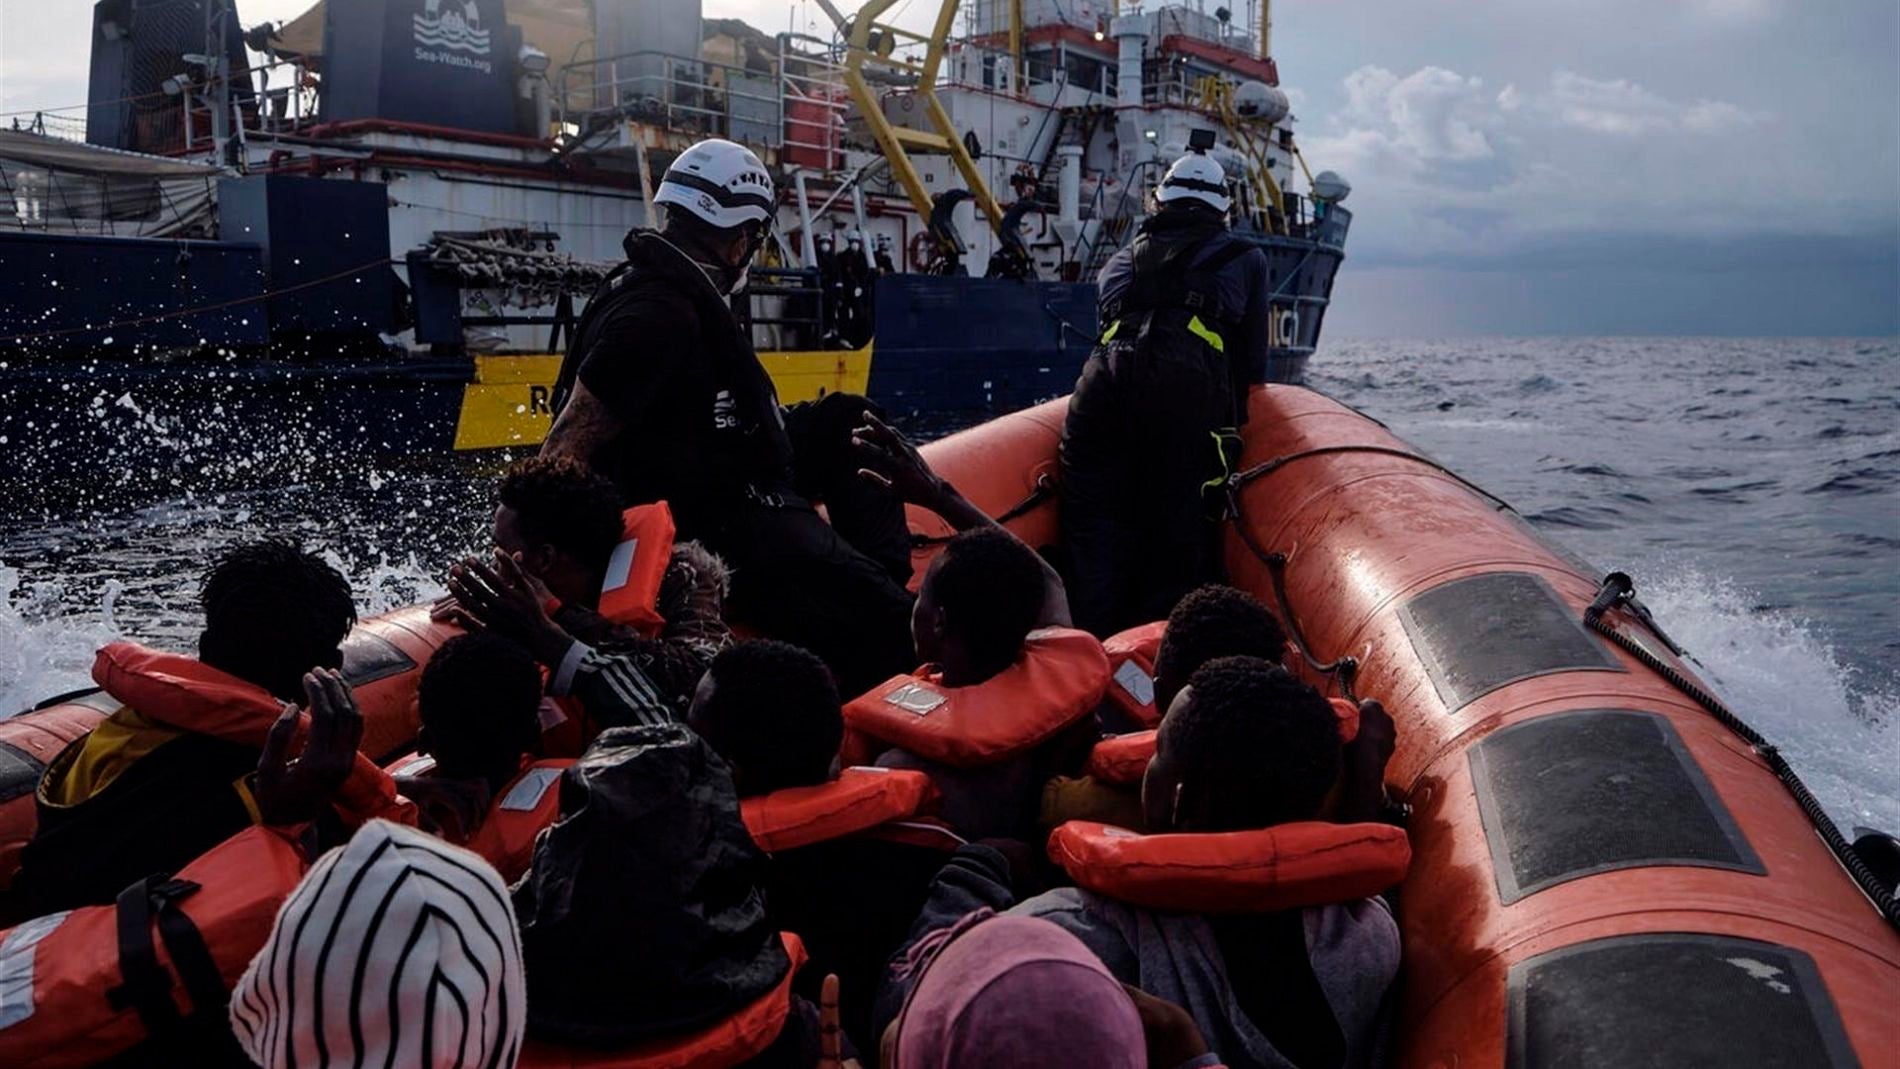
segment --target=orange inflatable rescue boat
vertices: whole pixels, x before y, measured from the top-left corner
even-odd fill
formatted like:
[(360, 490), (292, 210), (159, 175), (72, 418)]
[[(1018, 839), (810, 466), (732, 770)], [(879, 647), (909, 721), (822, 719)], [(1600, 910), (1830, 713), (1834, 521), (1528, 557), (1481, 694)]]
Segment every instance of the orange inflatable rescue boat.
[[(1301, 387), (1265, 386), (1253, 392), (1223, 540), (1228, 574), (1282, 616), (1307, 679), (1331, 695), (1379, 697), (1398, 724), (1398, 748), (1386, 777), (1410, 805), (1411, 864), (1398, 900), (1404, 952), (1396, 1064), (1419, 1069), (1604, 1065), (1889, 1065), (1900, 1048), (1900, 907), (1865, 874), (1851, 874), (1838, 836), (1775, 752), (1726, 712), (1629, 593), (1623, 576), (1606, 582), (1538, 538), (1518, 515), (1357, 412)], [(937, 442), (923, 451), (938, 472), (1033, 546), (1052, 547), (1060, 535), (1051, 479), (1066, 403), (1058, 400)], [(917, 575), (949, 528), (935, 515), (912, 509), (912, 528), (921, 536)]]
[[(1296, 669), (1334, 698), (1379, 697), (1399, 727), (1387, 781), (1411, 808), (1408, 869), (1391, 832), (1364, 826), (1367, 876), (1405, 871), (1398, 908), (1405, 953), (1394, 1045), (1396, 1065), (1424, 1069), (1601, 1065), (1891, 1065), (1900, 1043), (1900, 906), (1855, 856), (1777, 752), (1720, 703), (1631, 594), (1626, 577), (1604, 579), (1539, 539), (1514, 512), (1353, 410), (1300, 387), (1264, 386), (1251, 393), (1243, 454), (1229, 483), (1223, 557), (1232, 580), (1271, 606), (1286, 625)], [(923, 452), (939, 473), (1035, 547), (1057, 544), (1056, 453), (1066, 402), (1055, 401), (930, 444)], [(388, 760), (415, 737), (414, 671), (449, 633), (415, 607), (365, 622), (347, 645), (346, 669), (370, 723), (365, 752)], [(0, 873), (31, 833), (38, 768), (113, 707), (96, 693), (70, 696), (0, 724)], [(1150, 846), (1100, 828), (1072, 825), (1057, 860), (1105, 879), (1167, 885), (1176, 857), (1129, 855)], [(1290, 832), (1203, 844), (1255, 864), (1309, 854), (1302, 837), (1358, 831), (1294, 826)], [(939, 517), (913, 508), (918, 577), (951, 530)], [(763, 1011), (757, 1036), (777, 1030)]]

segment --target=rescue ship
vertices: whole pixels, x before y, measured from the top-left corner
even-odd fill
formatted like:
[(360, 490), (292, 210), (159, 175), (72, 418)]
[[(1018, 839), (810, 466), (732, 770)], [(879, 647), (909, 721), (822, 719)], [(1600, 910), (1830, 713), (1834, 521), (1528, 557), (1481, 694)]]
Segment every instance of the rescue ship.
[[(1402, 831), (1390, 825), (1284, 825), (1264, 833), (1146, 836), (1069, 823), (1051, 835), (1050, 854), (1086, 884), (1119, 863), (1123, 891), (1196, 896), (1198, 910), (1282, 909), (1393, 890), (1405, 950), (1389, 1047), (1393, 1064), (1419, 1069), (1607, 1065), (1881, 1066), (1900, 1045), (1900, 901), (1833, 824), (1777, 750), (1715, 696), (1618, 573), (1604, 577), (1540, 539), (1516, 513), (1359, 413), (1301, 387), (1256, 386), (1221, 537), (1230, 578), (1274, 609), (1288, 626), (1290, 667), (1335, 698), (1379, 698), (1398, 725), (1387, 788), (1410, 809)], [(137, 1013), (100, 995), (119, 975), (111, 906), (26, 923), (0, 937), (0, 975), (43, 1000), (24, 1017), (0, 1015), (0, 1060), (11, 1065), (77, 1065), (121, 1051), (143, 1035)], [(1047, 549), (1062, 537), (1050, 483), (1064, 410), (1055, 400), (932, 443), (923, 450), (932, 467), (1033, 546)], [(449, 633), (419, 606), (365, 622), (347, 644), (345, 668), (370, 723), (363, 747), (381, 761), (405, 751), (416, 729), (412, 698), (419, 666)], [(249, 863), (256, 880), (211, 882), (185, 913), (221, 928), (206, 935), (224, 988), (238, 978), (299, 871), (287, 848), (253, 828), (218, 848), (202, 865)], [(117, 704), (95, 691), (59, 697), (0, 726), (0, 879), (33, 829), (33, 788), (43, 764)], [(1159, 629), (1152, 626), (1107, 642), (1100, 686), (1136, 716)], [(777, 1017), (748, 1009), (747, 1026), (692, 1040), (721, 1046), (705, 1064), (733, 1064), (770, 1041), (784, 996)], [(1103, 776), (1140, 774), (1139, 734), (1103, 742), (1092, 765)], [(949, 529), (938, 516), (912, 510), (918, 575)], [(1167, 868), (1165, 855), (1190, 846), (1226, 859), (1213, 873)], [(792, 841), (760, 811), (746, 821), (764, 850)], [(33, 1012), (71, 1013), (72, 1044), (46, 1042), (66, 1017), (22, 1031)], [(680, 1065), (678, 1053), (632, 1051), (610, 1064)], [(547, 819), (546, 785), (510, 817)], [(836, 790), (877, 808), (862, 779), (845, 776)], [(1345, 844), (1357, 859), (1346, 872), (1325, 856)], [(158, 967), (167, 986), (190, 987), (170, 960)], [(849, 808), (830, 798), (826, 820), (850, 820)], [(56, 938), (72, 955), (30, 954)]]
[(1344, 179), (1307, 170), (1272, 50), (1270, 10), (1181, 3), (1105, 5), (1099, 0), (948, 0), (925, 22), (882, 0), (847, 15), (823, 0), (799, 11), (814, 32), (763, 33), (735, 20), (702, 18), (701, 0), (327, 0), (286, 24), (245, 27), (234, 0), (98, 0), (93, 9), (90, 103), (78, 110), (17, 114), (0, 134), (0, 176), (10, 207), (0, 224), (0, 478), (25, 489), (17, 508), (101, 490), (170, 489), (182, 468), (200, 485), (230, 467), (232, 450), (270, 443), (237, 469), (343, 455), (420, 456), (535, 446), (550, 424), (549, 391), (577, 313), (639, 224), (664, 166), (692, 141), (719, 135), (754, 147), (777, 176), (778, 227), (737, 307), (786, 403), (842, 390), (867, 394), (897, 418), (996, 415), (1067, 392), (1097, 335), (1094, 276), (1132, 234), (1166, 165), (1201, 138), (1232, 180), (1235, 228), (1263, 247), (1273, 267), (1273, 344), (1252, 374), (1263, 381), (1298, 381), (1318, 342), (1351, 219)]

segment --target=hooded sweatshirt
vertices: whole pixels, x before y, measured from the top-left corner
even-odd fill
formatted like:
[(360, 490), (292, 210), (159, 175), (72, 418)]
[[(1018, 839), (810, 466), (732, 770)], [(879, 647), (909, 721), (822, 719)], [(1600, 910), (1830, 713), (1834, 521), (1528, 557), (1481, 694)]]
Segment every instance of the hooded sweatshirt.
[(1147, 1062), (1143, 1029), (1134, 1005), (1116, 980), (1086, 946), (1054, 924), (1034, 918), (1002, 916), (981, 909), (915, 952), (909, 965), (918, 972), (911, 995), (900, 1016), (895, 1048), (895, 1069), (952, 1069), (959, 1066), (1036, 1069), (1055, 1063), (1110, 1069), (1141, 1069)]
[(410, 1069), (462, 1066), (478, 1069), (512, 1069), (523, 1042), (527, 1007), (518, 929), (506, 890), (496, 872), (477, 856), (414, 829), (377, 819), (318, 861), (282, 907), (265, 947), (251, 963), (231, 996), (230, 1024), (245, 1052), (262, 1069), (395, 1065)]

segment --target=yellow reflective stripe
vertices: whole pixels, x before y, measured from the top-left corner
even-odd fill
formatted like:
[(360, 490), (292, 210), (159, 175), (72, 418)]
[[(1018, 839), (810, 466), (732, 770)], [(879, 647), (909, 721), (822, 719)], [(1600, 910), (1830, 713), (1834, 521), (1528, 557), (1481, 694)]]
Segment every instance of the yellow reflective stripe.
[(1106, 331), (1101, 336), (1100, 341), (1104, 343), (1111, 341), (1115, 336), (1119, 328), (1120, 321), (1116, 320), (1110, 324)]
[(1191, 318), (1187, 325), (1189, 331), (1199, 337), (1208, 344), (1216, 351), (1224, 353), (1224, 341), (1219, 335), (1208, 328), (1196, 315)]

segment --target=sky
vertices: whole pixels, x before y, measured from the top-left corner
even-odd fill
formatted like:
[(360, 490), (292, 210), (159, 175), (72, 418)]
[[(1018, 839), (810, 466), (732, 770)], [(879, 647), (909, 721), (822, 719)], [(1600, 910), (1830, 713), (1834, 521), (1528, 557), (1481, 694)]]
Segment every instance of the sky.
[[(1900, 2), (1877, 0), (1281, 0), (1273, 6), (1274, 49), (1307, 160), (1350, 179), (1355, 223), (1328, 324), (1329, 335), (1594, 334), (1850, 335), (1900, 334)], [(84, 101), (90, 5), (80, 0), (0, 0), (0, 112)], [(792, 5), (764, 0), (705, 0), (705, 15), (742, 17), (771, 32), (788, 27)], [(239, 0), (244, 23), (293, 17), (306, 0)], [(916, 23), (935, 10), (928, 0), (911, 0), (904, 21)]]

